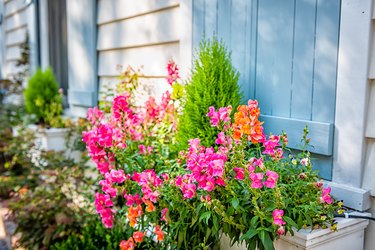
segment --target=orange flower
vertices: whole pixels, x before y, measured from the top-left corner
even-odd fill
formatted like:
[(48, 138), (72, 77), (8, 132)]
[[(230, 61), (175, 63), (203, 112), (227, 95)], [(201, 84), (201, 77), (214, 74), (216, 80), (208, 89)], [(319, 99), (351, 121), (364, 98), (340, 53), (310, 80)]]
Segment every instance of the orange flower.
[(133, 237), (135, 242), (140, 243), (143, 241), (144, 233), (140, 231), (135, 232), (133, 233)]
[(247, 135), (247, 139), (252, 141), (255, 145), (258, 142), (263, 139), (263, 131), (262, 122), (259, 121), (260, 110), (258, 107), (257, 101), (249, 100), (248, 105), (249, 106), (243, 105), (238, 106), (238, 112), (234, 116), (234, 123), (232, 124), (233, 134), (233, 139), (237, 140), (237, 141), (241, 140), (241, 136)]
[(154, 232), (157, 237), (158, 242), (159, 241), (163, 241), (164, 239), (164, 232), (161, 230), (159, 225), (157, 226), (156, 227)]
[(141, 205), (139, 205), (135, 207), (129, 207), (128, 210), (127, 218), (128, 218), (130, 223), (129, 223), (131, 227), (134, 227), (136, 223), (136, 219), (142, 215), (143, 213)]
[(152, 212), (156, 210), (155, 206), (154, 205), (150, 200), (146, 200), (145, 203), (147, 205), (146, 210), (146, 212)]
[(121, 241), (120, 246), (119, 244), (121, 250), (134, 250), (135, 246), (135, 244), (133, 239), (132, 237), (127, 240), (128, 241), (123, 240)]

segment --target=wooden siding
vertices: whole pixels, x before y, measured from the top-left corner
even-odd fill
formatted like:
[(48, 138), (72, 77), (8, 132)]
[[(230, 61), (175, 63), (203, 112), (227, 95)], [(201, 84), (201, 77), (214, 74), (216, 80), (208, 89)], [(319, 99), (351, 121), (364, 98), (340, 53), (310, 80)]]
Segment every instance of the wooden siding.
[(124, 0), (98, 0), (97, 3), (97, 38), (99, 90), (108, 81), (117, 82), (116, 77), (120, 73), (117, 69), (118, 64), (126, 67), (129, 65), (136, 69), (143, 66), (142, 72), (148, 78), (147, 82), (151, 82), (158, 85), (154, 90), (153, 94), (165, 90), (168, 86), (164, 80), (159, 78), (166, 75), (166, 66), (169, 60), (173, 59), (178, 63), (180, 59), (180, 48), (181, 28), (179, 25), (181, 10), (179, 0), (151, 1), (142, 0), (138, 1)]
[(24, 42), (26, 38), (26, 35), (29, 31), (28, 23), (29, 13), (30, 10), (28, 5), (26, 4), (24, 0), (12, 0), (4, 2), (3, 31), (3, 38), (4, 54), (3, 58), (4, 62), (4, 68), (3, 77), (10, 77), (15, 74), (20, 70), (16, 65), (16, 61), (20, 58), (20, 44)]
[[(193, 46), (196, 50), (202, 38), (216, 36), (223, 41), (232, 53), (233, 64), (240, 73), (239, 82), (244, 93), (245, 99), (257, 99), (264, 117), (272, 117), (272, 124), (265, 124), (266, 132), (278, 132), (283, 129), (290, 134), (295, 134), (296, 126), (302, 128), (304, 124), (309, 125), (311, 136), (314, 140), (312, 152), (316, 153), (315, 157), (319, 159), (319, 168), (323, 177), (331, 179), (333, 136), (337, 66), (339, 24), (340, 18), (340, 0), (325, 1), (321, 0), (304, 1), (292, 0), (279, 1), (275, 0), (193, 0)], [(300, 143), (300, 138), (292, 136), (289, 144), (295, 149)], [(314, 136), (321, 133), (326, 136)], [(317, 124), (324, 124), (324, 126), (314, 126)]]

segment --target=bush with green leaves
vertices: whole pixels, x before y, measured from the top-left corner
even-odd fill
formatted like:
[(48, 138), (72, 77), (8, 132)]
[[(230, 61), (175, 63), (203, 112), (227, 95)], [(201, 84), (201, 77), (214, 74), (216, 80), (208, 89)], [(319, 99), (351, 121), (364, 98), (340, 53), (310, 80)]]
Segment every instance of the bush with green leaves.
[(177, 141), (178, 141), (180, 150), (187, 148), (189, 139), (194, 138), (200, 138), (203, 146), (213, 145), (218, 131), (209, 124), (209, 119), (206, 115), (210, 106), (219, 107), (225, 107), (231, 104), (235, 110), (241, 101), (241, 95), (238, 83), (239, 74), (234, 68), (231, 63), (231, 55), (223, 44), (215, 38), (211, 40), (205, 40), (201, 42), (197, 57), (195, 60), (192, 72), (191, 82), (186, 87), (186, 97), (182, 112), (178, 126)]
[(63, 110), (61, 93), (59, 91), (58, 84), (51, 68), (49, 68), (44, 71), (38, 69), (33, 76), (29, 79), (27, 87), (24, 92), (25, 104), (27, 112), (36, 116), (38, 123), (44, 125), (48, 127), (62, 127), (63, 125), (61, 115)]

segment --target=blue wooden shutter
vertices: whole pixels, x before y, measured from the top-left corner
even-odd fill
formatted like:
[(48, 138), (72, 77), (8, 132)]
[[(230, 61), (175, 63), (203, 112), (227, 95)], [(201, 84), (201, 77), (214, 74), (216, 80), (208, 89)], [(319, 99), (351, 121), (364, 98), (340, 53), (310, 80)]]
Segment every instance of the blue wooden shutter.
[(68, 62), (69, 66), (68, 71), (69, 84), (68, 95), (69, 105), (72, 113), (76, 116), (85, 116), (86, 114), (87, 108), (92, 107), (97, 105), (97, 73), (96, 32), (96, 1), (88, 0), (69, 0), (67, 3), (67, 18), (68, 40)]
[(194, 0), (193, 19), (193, 46), (197, 48), (200, 40), (205, 36), (209, 37), (215, 34), (225, 42), (228, 48), (232, 50), (232, 62), (241, 74), (240, 83), (247, 99), (251, 98), (259, 101), (266, 132), (276, 134), (284, 130), (289, 136), (289, 147), (298, 149), (304, 126), (309, 126), (313, 156), (315, 158), (314, 167), (320, 171), (321, 177), (330, 180), (332, 176), (332, 161), (337, 61), (340, 7), (340, 0), (312, 0), (308, 1), (292, 0), (281, 1), (277, 0)]

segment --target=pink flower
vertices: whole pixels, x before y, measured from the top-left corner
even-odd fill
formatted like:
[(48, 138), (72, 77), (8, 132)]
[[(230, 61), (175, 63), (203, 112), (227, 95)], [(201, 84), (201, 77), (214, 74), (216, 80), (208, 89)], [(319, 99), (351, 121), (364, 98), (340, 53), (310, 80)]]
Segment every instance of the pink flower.
[(175, 180), (175, 185), (181, 187), (182, 185), (182, 176), (177, 176)]
[(97, 125), (103, 120), (104, 116), (103, 112), (96, 107), (92, 108), (89, 108), (87, 114), (87, 119), (93, 126)]
[(126, 205), (126, 206), (130, 206), (128, 207), (135, 205), (133, 204), (139, 205), (143, 202), (142, 201), (139, 196), (139, 194), (134, 195), (126, 194), (125, 193), (124, 198), (127, 200)]
[(332, 202), (331, 195), (330, 197), (331, 188), (329, 187), (327, 188), (323, 188), (322, 191), (322, 196), (320, 198), (320, 202), (322, 203), (326, 202), (327, 204), (331, 204)]
[(196, 192), (196, 185), (191, 183), (190, 184), (186, 184), (182, 186), (182, 191), (184, 199), (194, 198), (193, 197), (195, 196)]
[(273, 219), (274, 221), (272, 222), (276, 225), (282, 226), (283, 225), (287, 223), (282, 219), (282, 218), (284, 214), (284, 211), (283, 210), (275, 209), (272, 214)]
[(164, 210), (163, 208), (161, 212), (162, 214), (161, 220), (163, 221), (167, 221), (166, 217), (168, 210), (168, 208), (164, 208)]
[(212, 126), (216, 127), (218, 126), (220, 121), (220, 117), (219, 112), (216, 112), (215, 108), (212, 106), (209, 107), (209, 112), (207, 114), (208, 117), (210, 117), (210, 122)]
[(226, 184), (224, 180), (225, 179), (223, 179), (220, 177), (216, 179), (215, 184), (218, 185), (222, 186), (226, 186)]
[(112, 186), (112, 182), (111, 184), (108, 180), (100, 180), (99, 183), (102, 187), (102, 191), (108, 194), (112, 197), (113, 197), (113, 198), (117, 196), (117, 189)]
[(139, 153), (140, 155), (144, 155), (147, 154), (146, 147), (145, 145), (141, 144), (137, 147), (139, 147)]
[(110, 178), (112, 182), (118, 183), (120, 184), (124, 182), (126, 178), (123, 170), (122, 169), (120, 170), (111, 170), (110, 174)]
[(223, 146), (226, 142), (226, 138), (224, 132), (220, 132), (218, 135), (218, 136), (215, 142), (220, 145), (221, 143)]
[(263, 173), (251, 173), (250, 176), (250, 178), (252, 181), (251, 187), (254, 188), (262, 188), (263, 186), (262, 181), (263, 177)]
[(203, 196), (203, 194), (200, 198), (201, 201), (204, 202), (205, 202), (209, 203), (211, 199), (210, 195)]
[(179, 69), (175, 62), (172, 60), (170, 60), (167, 66), (168, 74), (167, 80), (170, 85), (171, 85), (179, 78), (179, 73), (178, 71)]
[(232, 110), (232, 106), (230, 104), (228, 107), (224, 107), (220, 108), (218, 112), (219, 114), (220, 121), (224, 121), (222, 122), (226, 123), (230, 122), (231, 118), (230, 119), (230, 114)]
[(200, 187), (209, 192), (210, 192), (214, 189), (215, 185), (215, 179), (213, 177), (209, 177), (202, 183), (204, 183), (202, 187)]
[(188, 142), (190, 147), (189, 148), (189, 152), (194, 153), (198, 153), (200, 150), (200, 139), (196, 138), (194, 139), (190, 139)]
[(309, 159), (307, 158), (302, 158), (304, 159), (301, 159), (300, 163), (302, 164), (300, 165), (307, 166), (308, 166), (309, 162)]
[(244, 172), (246, 171), (242, 168), (237, 168), (237, 167), (233, 169), (236, 173), (236, 176), (234, 178), (239, 180), (243, 180), (244, 178)]
[(113, 227), (113, 223), (114, 219), (113, 217), (112, 210), (108, 208), (104, 209), (100, 212), (100, 214), (102, 218), (102, 222), (105, 226), (107, 228), (111, 228)]
[(249, 164), (248, 165), (248, 170), (250, 174), (255, 172), (255, 167), (253, 165)]
[(276, 172), (269, 170), (267, 170), (266, 173), (267, 179), (263, 184), (268, 188), (273, 188), (275, 187), (279, 176), (278, 175)]
[(278, 226), (280, 227), (276, 230), (276, 234), (280, 236), (283, 235), (285, 235), (285, 228), (282, 226)]
[(258, 159), (254, 157), (253, 157), (249, 160), (249, 164), (255, 167), (257, 167), (257, 165), (260, 169), (264, 170), (264, 165), (263, 158), (260, 158)]

